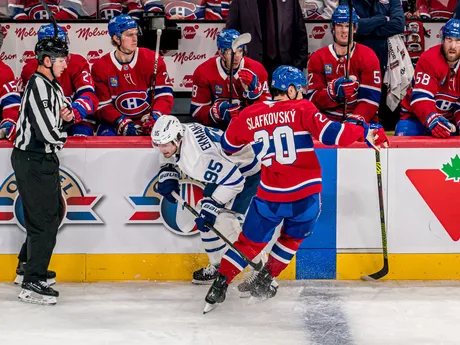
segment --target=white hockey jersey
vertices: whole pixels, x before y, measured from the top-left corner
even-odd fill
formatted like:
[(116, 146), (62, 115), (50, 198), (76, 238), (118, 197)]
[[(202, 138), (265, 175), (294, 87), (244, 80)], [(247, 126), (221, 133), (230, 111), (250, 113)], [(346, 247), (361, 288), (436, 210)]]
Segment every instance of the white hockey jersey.
[(251, 176), (260, 171), (260, 165), (250, 144), (234, 155), (228, 156), (223, 150), (221, 146), (221, 139), (223, 131), (196, 123), (184, 124), (185, 133), (180, 146), (180, 152), (170, 159), (166, 160), (160, 154), (160, 164), (173, 163), (185, 174), (194, 179), (206, 183), (214, 183), (218, 185), (211, 197), (221, 204), (226, 204), (234, 198), (243, 190), (245, 180), (244, 176)]

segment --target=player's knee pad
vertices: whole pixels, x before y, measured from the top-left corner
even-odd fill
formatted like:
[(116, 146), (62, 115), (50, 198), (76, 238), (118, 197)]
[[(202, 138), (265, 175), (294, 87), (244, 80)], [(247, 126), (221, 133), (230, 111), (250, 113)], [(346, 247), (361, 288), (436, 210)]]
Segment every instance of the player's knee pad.
[(101, 125), (98, 126), (96, 133), (97, 136), (116, 136), (116, 133), (114, 128), (110, 126), (101, 124)]
[(395, 136), (425, 136), (429, 135), (429, 133), (425, 127), (419, 120), (413, 119), (406, 119), (404, 120), (400, 120), (397, 124), (395, 130)]
[(74, 125), (69, 128), (68, 133), (69, 136), (93, 136), (94, 134), (93, 129), (87, 125), (85, 124), (80, 123)]

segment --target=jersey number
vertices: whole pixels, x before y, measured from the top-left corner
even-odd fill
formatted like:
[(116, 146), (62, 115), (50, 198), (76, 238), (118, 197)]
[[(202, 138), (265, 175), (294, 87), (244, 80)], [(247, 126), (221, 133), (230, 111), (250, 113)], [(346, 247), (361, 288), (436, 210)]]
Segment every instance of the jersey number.
[[(269, 133), (265, 130), (261, 130), (254, 133), (254, 139), (256, 143), (262, 143), (262, 151), (257, 155), (257, 159), (263, 164), (268, 167), (272, 165), (273, 161), (273, 155), (278, 164), (288, 165), (293, 163), (296, 161), (297, 157), (294, 138), (294, 131), (288, 126), (282, 126), (276, 128), (273, 132), (273, 141), (271, 141)], [(270, 148), (274, 148), (274, 152), (268, 153)]]
[(416, 76), (416, 82), (417, 84), (421, 83), (423, 85), (428, 85), (430, 80), (430, 76), (427, 74), (422, 72), (418, 72)]
[(217, 181), (218, 177), (218, 173), (222, 171), (223, 167), (224, 166), (220, 163), (213, 160), (211, 160), (208, 165), (208, 170), (205, 172), (204, 177), (205, 180), (210, 183), (214, 183)]

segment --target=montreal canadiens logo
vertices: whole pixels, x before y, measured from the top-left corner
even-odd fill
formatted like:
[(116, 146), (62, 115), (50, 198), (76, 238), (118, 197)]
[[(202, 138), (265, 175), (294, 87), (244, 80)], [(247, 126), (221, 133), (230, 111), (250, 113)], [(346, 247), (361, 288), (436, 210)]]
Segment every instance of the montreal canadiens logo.
[[(143, 224), (160, 223), (164, 224), (167, 229), (176, 234), (185, 236), (199, 234), (198, 230), (194, 221), (195, 217), (186, 209), (177, 203), (171, 203), (155, 191), (159, 176), (155, 176), (149, 183), (141, 196), (126, 196), (127, 199), (134, 209), (134, 212), (127, 221), (128, 224)], [(180, 194), (182, 198), (195, 208), (197, 204), (203, 197), (204, 184), (188, 178), (182, 174), (180, 182)]]
[(121, 94), (116, 98), (115, 103), (115, 108), (123, 114), (127, 116), (134, 116), (139, 115), (147, 111), (151, 105), (147, 102), (148, 98), (147, 92), (143, 91), (130, 91)]
[[(103, 195), (88, 195), (82, 182), (68, 169), (61, 167), (60, 172), (61, 190), (64, 209), (60, 228), (66, 224), (102, 224), (103, 222), (95, 212), (93, 208)], [(25, 226), (22, 201), (17, 190), (17, 183), (14, 173), (11, 173), (0, 186), (0, 224), (16, 224), (25, 232)]]

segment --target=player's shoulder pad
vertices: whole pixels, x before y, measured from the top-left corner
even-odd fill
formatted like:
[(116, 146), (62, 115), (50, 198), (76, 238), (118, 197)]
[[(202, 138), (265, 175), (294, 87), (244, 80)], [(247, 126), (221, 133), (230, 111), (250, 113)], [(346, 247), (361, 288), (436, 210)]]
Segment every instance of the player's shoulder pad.
[(13, 71), (8, 65), (1, 61), (0, 62), (0, 80), (2, 85), (7, 82), (9, 82), (16, 79)]

